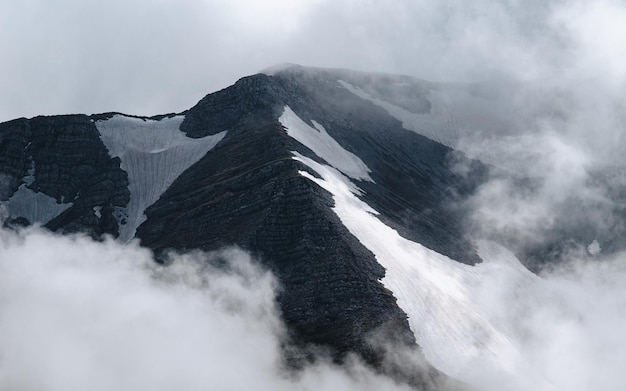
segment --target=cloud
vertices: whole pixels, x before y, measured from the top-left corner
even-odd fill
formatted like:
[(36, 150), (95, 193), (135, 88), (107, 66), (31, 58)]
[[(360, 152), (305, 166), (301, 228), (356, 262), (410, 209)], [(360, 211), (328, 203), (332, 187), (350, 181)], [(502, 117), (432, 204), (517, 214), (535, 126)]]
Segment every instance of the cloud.
[[(620, 2), (608, 0), (585, 2), (569, 0), (532, 1), (459, 1), (398, 0), (392, 3), (379, 0), (333, 2), (328, 0), (309, 0), (294, 2), (275, 0), (262, 3), (246, 0), (223, 2), (215, 0), (159, 1), (135, 0), (120, 1), (30, 0), (0, 3), (0, 43), (3, 48), (0, 100), (0, 120), (7, 120), (20, 116), (84, 112), (120, 111), (135, 114), (152, 114), (186, 110), (206, 94), (229, 85), (239, 78), (278, 63), (289, 62), (315, 66), (336, 67), (407, 74), (431, 80), (462, 81), (511, 77), (524, 80), (544, 79), (573, 67), (577, 70), (606, 68), (619, 75), (623, 50), (619, 43), (623, 14)], [(602, 56), (596, 56), (601, 46)]]
[(525, 339), (523, 346), (524, 353), (536, 367), (542, 368), (548, 379), (560, 389), (581, 390), (592, 389), (619, 390), (626, 380), (621, 369), (626, 362), (626, 339), (620, 331), (626, 326), (626, 319), (622, 310), (626, 304), (626, 290), (623, 285), (626, 274), (626, 254), (623, 253), (602, 262), (586, 262), (579, 259), (571, 259), (567, 265), (544, 274), (544, 289), (528, 304), (535, 306), (522, 321), (522, 328), (535, 338)]
[(0, 42), (5, 51), (0, 82), (4, 86), (0, 101), (0, 119), (6, 120), (21, 116), (86, 112), (120, 111), (139, 114), (152, 114), (186, 110), (206, 94), (234, 83), (239, 78), (256, 72), (281, 59), (276, 51), (291, 31), (298, 28), (300, 16), (314, 0), (293, 3), (277, 0), (265, 2), (262, 8), (257, 2), (246, 0), (227, 2), (209, 0), (171, 1), (121, 0), (84, 2), (72, 0), (40, 1), (33, 0), (22, 3), (1, 3), (0, 8)]
[[(466, 203), (472, 219), (467, 231), (472, 238), (489, 238), (514, 250), (520, 261), (536, 270), (540, 276), (522, 280), (502, 272), (482, 275), (480, 285), (489, 299), (485, 308), (493, 322), (499, 322), (519, 354), (520, 362), (529, 365), (529, 384), (519, 379), (509, 384), (512, 389), (582, 390), (591, 389), (619, 390), (625, 382), (621, 369), (625, 359), (625, 341), (620, 332), (626, 322), (623, 310), (626, 300), (622, 282), (626, 279), (626, 255), (623, 251), (625, 178), (623, 149), (626, 120), (624, 113), (625, 75), (622, 65), (626, 63), (626, 51), (618, 41), (626, 24), (626, 4), (609, 0), (578, 1), (547, 1), (542, 7), (530, 2), (519, 3), (521, 16), (503, 15), (504, 27), (490, 19), (497, 12), (491, 12), (476, 28), (487, 50), (493, 50), (493, 59), (487, 59), (486, 68), (496, 65), (500, 70), (495, 77), (483, 76), (489, 90), (516, 117), (506, 127), (463, 134), (458, 148), (492, 165), (491, 176)], [(478, 373), (476, 382), (488, 389), (490, 383), (503, 387), (507, 379), (494, 379), (493, 374)], [(496, 264), (489, 262), (475, 267), (477, 271), (492, 271)], [(513, 10), (511, 2), (500, 2), (501, 9)], [(497, 263), (506, 257), (500, 254), (489, 260)], [(480, 45), (470, 43), (466, 45), (480, 50)], [(542, 11), (527, 19), (533, 10)], [(524, 373), (520, 368), (514, 374)]]
[(555, 11), (552, 19), (555, 26), (564, 30), (572, 41), (573, 55), (581, 60), (576, 65), (579, 72), (587, 72), (598, 78), (611, 81), (614, 87), (618, 88), (623, 87), (624, 80), (626, 75), (623, 65), (626, 60), (626, 49), (619, 38), (626, 34), (626, 8), (622, 2), (611, 0), (598, 0), (589, 2), (579, 1), (570, 2), (568, 6), (559, 8)]
[[(616, 243), (624, 231), (620, 221), (624, 216), (622, 191), (626, 186), (622, 173), (626, 162), (622, 152), (626, 124), (625, 105), (625, 74), (619, 64), (626, 64), (626, 51), (617, 41), (626, 22), (626, 6), (620, 2), (609, 0), (588, 1), (551, 1), (542, 6), (525, 4), (519, 16), (512, 16), (509, 11), (517, 9), (507, 1), (478, 18), (478, 37), (488, 44), (459, 44), (481, 51), (481, 46), (494, 52), (494, 58), (485, 63), (488, 70), (493, 64), (500, 70), (497, 77), (486, 78), (488, 88), (514, 117), (506, 126), (490, 131), (480, 130), (462, 135), (458, 147), (469, 155), (493, 165), (492, 178), (480, 187), (468, 204), (473, 220), (469, 231), (473, 237), (489, 237), (509, 246), (523, 257), (541, 245), (545, 245), (544, 251), (554, 251), (550, 259), (566, 256), (571, 247), (585, 247), (594, 240), (610, 242), (614, 250), (621, 247)], [(492, 18), (504, 10), (502, 17), (508, 27), (503, 27)], [(526, 18), (533, 14), (537, 19)]]
[(492, 322), (505, 331), (507, 338), (517, 352), (517, 359), (511, 363), (512, 371), (500, 378), (491, 372), (483, 373), (477, 371), (475, 383), (481, 385), (482, 389), (543, 390), (587, 390), (591, 389), (620, 390), (626, 380), (622, 369), (626, 359), (626, 339), (621, 331), (626, 324), (622, 309), (626, 304), (626, 290), (623, 285), (626, 274), (626, 254), (622, 253), (606, 258), (601, 263), (572, 253), (567, 262), (543, 271), (539, 276), (523, 277), (512, 269), (505, 268), (502, 259), (507, 254), (494, 252), (493, 257), (487, 257), (487, 264), (477, 267), (483, 274), (480, 285), (485, 295), (479, 298)]
[[(98, 243), (84, 236), (58, 236), (34, 227), (18, 232), (0, 230), (0, 388), (5, 389), (64, 390), (70, 388), (86, 388), (95, 390), (246, 389), (252, 385), (258, 390), (405, 390), (409, 388), (370, 370), (353, 357), (340, 367), (322, 358), (298, 371), (286, 370), (281, 349), (286, 335), (274, 301), (277, 284), (272, 275), (256, 266), (255, 260), (238, 248), (213, 253), (172, 254), (170, 266), (156, 265), (149, 251), (132, 242), (125, 246), (109, 239)], [(507, 254), (493, 250), (487, 257), (487, 262), (476, 267), (478, 286), (471, 287), (485, 314), (505, 335), (520, 355), (506, 366), (514, 369), (511, 373), (490, 370), (480, 363), (471, 363), (465, 374), (478, 389), (488, 390), (557, 390), (620, 389), (625, 381), (622, 369), (626, 359), (626, 341), (621, 332), (626, 325), (622, 310), (626, 305), (626, 290), (622, 283), (626, 277), (626, 254), (617, 254), (600, 263), (573, 257), (568, 263), (543, 272), (540, 278), (519, 273), (501, 260)], [(409, 373), (422, 366), (421, 355), (389, 345), (386, 366)], [(460, 384), (451, 384), (449, 389), (460, 390)]]
[(18, 233), (0, 230), (0, 388), (10, 390), (51, 390), (84, 389), (97, 390), (246, 389), (252, 387), (261, 390), (407, 389), (361, 365), (356, 359), (341, 368), (322, 359), (297, 373), (286, 371), (280, 346), (285, 340), (285, 331), (274, 302), (276, 282), (271, 274), (259, 268), (249, 255), (239, 249), (228, 249), (220, 252), (172, 255), (172, 264), (166, 267), (156, 264), (148, 250), (138, 247), (136, 242), (124, 246), (109, 239), (99, 243), (82, 236), (57, 236), (37, 228), (31, 228)]

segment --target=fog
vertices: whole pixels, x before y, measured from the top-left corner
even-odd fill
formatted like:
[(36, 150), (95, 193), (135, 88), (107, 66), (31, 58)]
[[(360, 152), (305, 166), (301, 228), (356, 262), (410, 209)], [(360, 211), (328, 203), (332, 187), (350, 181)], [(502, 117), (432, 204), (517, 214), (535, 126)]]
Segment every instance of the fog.
[[(521, 257), (514, 264), (524, 263), (538, 272), (538, 277), (521, 278), (518, 273), (498, 273), (486, 275), (482, 287), (489, 300), (487, 307), (494, 319), (507, 319), (508, 337), (523, 362), (529, 365), (528, 376), (521, 367), (514, 366), (512, 381), (479, 374), (478, 382), (485, 381), (483, 388), (490, 389), (489, 383), (508, 389), (585, 390), (592, 389), (619, 390), (626, 381), (621, 368), (626, 359), (626, 344), (621, 332), (626, 322), (626, 295), (622, 284), (626, 279), (626, 256), (623, 251), (625, 168), (623, 148), (626, 131), (625, 101), (626, 89), (626, 48), (618, 42), (625, 36), (626, 6), (622, 1), (553, 1), (537, 7), (530, 2), (518, 3), (523, 9), (539, 11), (533, 17), (534, 27), (519, 34), (492, 34), (499, 30), (489, 23), (477, 25), (481, 37), (493, 52), (500, 71), (498, 77), (485, 77), (487, 95), (503, 103), (511, 121), (488, 131), (476, 129), (462, 135), (457, 148), (492, 165), (491, 176), (466, 203), (471, 220), (466, 233), (472, 239), (489, 239), (507, 246)], [(485, 270), (489, 264), (476, 267)]]
[[(538, 276), (528, 273), (511, 253), (497, 251), (486, 257), (486, 262), (475, 267), (479, 276), (478, 293), (474, 298), (489, 321), (505, 335), (507, 343), (512, 348), (495, 369), (478, 362), (470, 363), (464, 375), (465, 380), (484, 390), (587, 390), (591, 389), (618, 390), (622, 388), (626, 378), (621, 368), (626, 361), (626, 339), (621, 331), (626, 324), (626, 290), (623, 283), (626, 278), (626, 254), (622, 253), (597, 261), (584, 254), (571, 254), (566, 262), (540, 272)], [(489, 338), (485, 337), (485, 343), (489, 344)]]
[(273, 0), (260, 3), (249, 0), (220, 1), (216, 0), (108, 0), (83, 1), (75, 0), (30, 0), (18, 2), (0, 1), (0, 43), (3, 53), (0, 69), (0, 121), (43, 114), (84, 113), (115, 111), (143, 115), (186, 110), (206, 94), (230, 85), (239, 78), (277, 63), (290, 62), (313, 66), (336, 67), (407, 74), (435, 81), (469, 81), (493, 79), (510, 79), (545, 82), (556, 76), (562, 81), (578, 82), (579, 73), (587, 74), (584, 82), (596, 84), (593, 79), (601, 79), (603, 88), (619, 90), (623, 86), (625, 50), (619, 38), (624, 35), (624, 4), (617, 0), (576, 0), (522, 1), (401, 0), (391, 3), (380, 0), (356, 1), (303, 0), (296, 2)]
[(286, 334), (275, 304), (276, 280), (243, 251), (233, 248), (214, 253), (199, 253), (171, 256), (171, 266), (161, 267), (154, 261), (149, 251), (138, 246), (135, 241), (126, 246), (109, 239), (99, 243), (83, 236), (57, 236), (36, 227), (20, 232), (0, 231), (0, 388), (4, 390), (58, 390), (79, 389), (102, 390), (204, 390), (208, 389), (307, 390), (355, 390), (406, 389), (368, 369), (355, 358), (342, 367), (331, 364), (322, 357), (316, 363), (298, 372), (288, 371), (282, 358), (281, 343), (286, 342)]
[[(542, 242), (553, 240), (556, 236), (571, 235), (560, 240), (572, 239), (571, 246), (561, 242), (558, 257), (567, 258), (567, 251), (584, 249), (596, 239), (603, 248), (602, 239), (611, 247), (624, 248), (615, 242), (619, 232), (624, 230), (623, 192), (625, 188), (623, 147), (626, 133), (626, 73), (623, 66), (626, 62), (626, 50), (619, 42), (626, 24), (626, 6), (623, 2), (608, 1), (572, 2), (554, 2), (543, 17), (546, 26), (551, 28), (541, 40), (520, 42), (532, 43), (532, 50), (524, 50), (525, 62), (502, 62), (502, 67), (512, 73), (505, 79), (487, 81), (491, 94), (502, 101), (510, 122), (488, 132), (479, 130), (463, 134), (458, 146), (468, 154), (495, 166), (491, 180), (482, 186), (468, 205), (473, 216), (472, 235), (494, 238), (522, 253)], [(561, 46), (544, 45), (551, 35), (557, 36)]]
[[(211, 253), (170, 254), (170, 266), (157, 265), (150, 252), (135, 241), (125, 245), (110, 239), (98, 242), (84, 236), (60, 236), (34, 226), (19, 232), (0, 230), (0, 388), (10, 390), (63, 390), (75, 388), (101, 390), (239, 389), (280, 390), (400, 390), (409, 388), (372, 371), (353, 356), (341, 367), (320, 356), (316, 362), (296, 371), (287, 369), (281, 347), (288, 339), (274, 299), (280, 288), (275, 278), (244, 251), (234, 248)], [(599, 262), (583, 254), (536, 276), (524, 270), (511, 253), (496, 249), (482, 254), (486, 262), (473, 268), (476, 277), (466, 288), (484, 315), (503, 334), (515, 353), (495, 368), (462, 359), (464, 352), (458, 351), (463, 379), (479, 390), (620, 390), (626, 380), (623, 367), (626, 362), (625, 311), (626, 307), (626, 253), (615, 254)], [(422, 369), (421, 355), (390, 345), (386, 365), (398, 366), (409, 372)], [(483, 343), (489, 346), (491, 337), (485, 334)]]

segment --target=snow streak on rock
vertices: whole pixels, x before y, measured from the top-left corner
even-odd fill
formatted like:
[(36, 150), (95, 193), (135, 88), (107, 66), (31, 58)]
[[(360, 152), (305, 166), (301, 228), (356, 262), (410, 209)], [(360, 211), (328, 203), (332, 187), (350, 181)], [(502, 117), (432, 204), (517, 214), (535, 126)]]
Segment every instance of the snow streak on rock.
[(331, 165), (346, 175), (354, 179), (363, 180), (373, 182), (369, 174), (371, 171), (360, 158), (345, 149), (327, 133), (323, 126), (313, 120), (312, 123), (315, 128), (311, 127), (301, 119), (286, 105), (284, 111), (279, 119), (280, 123), (286, 128), (288, 135), (292, 137), (304, 145)]
[(411, 328), (429, 361), (441, 370), (464, 381), (478, 385), (488, 379), (524, 379), (528, 386), (541, 386), (537, 389), (550, 390), (550, 386), (520, 354), (518, 340), (510, 337), (520, 335), (515, 317), (504, 317), (491, 305), (493, 300), (507, 301), (507, 297), (493, 297), (497, 288), (487, 285), (492, 282), (506, 281), (507, 286), (499, 290), (503, 295), (524, 295), (539, 279), (523, 267), (514, 256), (495, 244), (481, 243), (480, 254), (486, 261), (474, 267), (456, 262), (421, 245), (402, 238), (396, 231), (382, 223), (377, 217), (379, 213), (355, 196), (362, 192), (343, 175), (331, 167), (320, 164), (294, 151), (295, 159), (301, 161), (323, 178), (317, 178), (307, 172), (300, 173), (332, 194), (336, 205), (332, 208), (350, 232), (365, 246), (374, 253), (378, 261), (387, 271), (382, 283), (394, 293), (399, 305), (408, 315)]
[(112, 158), (118, 156), (121, 160), (121, 168), (128, 173), (130, 195), (130, 201), (125, 211), (126, 224), (120, 224), (120, 240), (125, 241), (132, 239), (138, 226), (146, 219), (144, 213), (145, 209), (159, 199), (162, 193), (188, 168), (199, 160), (225, 136), (225, 131), (218, 134), (197, 139), (187, 137), (179, 128), (185, 116), (166, 118), (159, 121), (127, 117), (122, 115), (115, 115), (113, 118), (95, 123)]

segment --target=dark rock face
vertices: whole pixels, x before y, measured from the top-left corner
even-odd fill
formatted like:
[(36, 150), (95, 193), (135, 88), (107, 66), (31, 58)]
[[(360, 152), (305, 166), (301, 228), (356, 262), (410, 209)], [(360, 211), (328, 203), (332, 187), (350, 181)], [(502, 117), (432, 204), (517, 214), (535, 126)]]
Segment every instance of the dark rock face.
[[(0, 191), (0, 200), (6, 200), (12, 196), (22, 184), (36, 193), (43, 193), (53, 198), (59, 203), (73, 203), (71, 207), (47, 223), (47, 228), (69, 232), (86, 231), (96, 237), (106, 233), (117, 236), (118, 226), (113, 215), (113, 208), (126, 205), (129, 199), (128, 182), (126, 173), (120, 169), (120, 159), (112, 159), (99, 137), (99, 133), (89, 117), (82, 115), (66, 115), (68, 116), (37, 117), (30, 120), (20, 119), (0, 124), (0, 173), (6, 180)], [(23, 178), (29, 176), (33, 178), (26, 183)], [(98, 208), (98, 213), (94, 213), (94, 207)]]
[[(365, 182), (359, 183), (367, 203), (382, 214), (382, 220), (408, 239), (423, 245), (463, 263), (474, 264), (480, 261), (464, 237), (462, 222), (464, 217), (461, 211), (455, 205), (471, 193), (487, 176), (487, 168), (478, 162), (467, 161), (471, 168), (468, 175), (461, 177), (450, 168), (451, 158), (465, 159), (462, 155), (443, 145), (403, 128), (400, 122), (372, 103), (356, 97), (337, 82), (336, 71), (319, 70), (315, 72), (293, 68), (276, 77), (285, 88), (290, 99), (285, 102), (305, 121), (315, 120), (323, 125), (330, 135), (347, 150), (359, 156), (372, 171), (372, 178), (375, 183)], [(385, 96), (392, 101), (398, 101), (410, 111), (418, 112), (427, 110), (430, 106), (425, 94), (409, 101), (403, 88), (399, 93), (391, 94), (389, 85), (406, 81), (404, 77), (381, 76), (374, 84), (370, 75), (338, 71), (341, 79), (363, 86), (365, 90), (382, 90)], [(411, 79), (413, 83), (406, 88), (416, 94), (425, 90), (428, 85)]]
[[(254, 128), (264, 123), (275, 123), (287, 104), (305, 121), (315, 120), (323, 125), (332, 137), (346, 149), (360, 157), (373, 172), (372, 176), (376, 184), (362, 182), (358, 185), (365, 191), (365, 200), (383, 215), (384, 221), (406, 237), (461, 262), (475, 264), (478, 259), (469, 243), (463, 239), (462, 212), (454, 206), (487, 177), (487, 168), (478, 162), (469, 162), (472, 168), (468, 176), (460, 177), (449, 168), (451, 157), (464, 159), (451, 149), (402, 127), (401, 123), (373, 104), (355, 96), (338, 83), (338, 74), (343, 79), (369, 86), (373, 77), (363, 74), (365, 81), (357, 79), (359, 75), (351, 72), (301, 69), (296, 67), (274, 76), (257, 75), (242, 79), (232, 87), (206, 97), (188, 112), (181, 128), (191, 137), (199, 137), (229, 129)], [(289, 138), (289, 145), (283, 146), (282, 156), (288, 158), (293, 150), (322, 162), (312, 151)], [(417, 101), (417, 107), (405, 106), (414, 111), (425, 110), (427, 99), (423, 97)], [(384, 89), (387, 81), (384, 77), (370, 88)], [(427, 87), (418, 84), (411, 86), (413, 93)], [(266, 141), (258, 140), (256, 145), (262, 148)], [(211, 130), (211, 124), (217, 127)]]
[(147, 212), (148, 220), (137, 229), (143, 245), (156, 249), (174, 248), (179, 249), (200, 248), (209, 250), (235, 244), (252, 251), (276, 273), (283, 287), (279, 300), (283, 314), (297, 341), (333, 346), (339, 353), (354, 350), (369, 355), (365, 333), (387, 322), (400, 324), (398, 337), (413, 343), (404, 314), (395, 304), (395, 298), (377, 281), (384, 276), (384, 270), (375, 260), (372, 254), (350, 235), (330, 209), (333, 203), (330, 195), (297, 173), (305, 167), (288, 157), (285, 149), (275, 147), (294, 143), (281, 129), (269, 129), (273, 137), (262, 131), (256, 132), (264, 141), (261, 145), (272, 145), (261, 161), (249, 161), (237, 168), (225, 155), (237, 159), (238, 152), (249, 156), (261, 141), (246, 131), (238, 141), (234, 135), (181, 177)]

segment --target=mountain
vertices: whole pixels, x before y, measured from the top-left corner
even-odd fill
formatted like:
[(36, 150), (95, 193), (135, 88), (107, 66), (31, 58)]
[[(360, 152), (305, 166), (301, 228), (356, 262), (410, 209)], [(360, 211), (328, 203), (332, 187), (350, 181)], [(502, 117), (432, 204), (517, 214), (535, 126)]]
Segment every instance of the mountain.
[[(494, 254), (509, 254), (491, 243), (476, 244), (466, 232), (471, 224), (466, 202), (495, 173), (490, 159), (469, 158), (461, 143), (465, 131), (488, 132), (519, 120), (490, 89), (479, 86), (433, 83), (405, 76), (283, 65), (239, 80), (235, 85), (208, 95), (187, 111), (147, 118), (116, 113), (23, 118), (0, 124), (0, 196), (7, 228), (38, 223), (55, 232), (84, 232), (96, 238), (109, 234), (124, 242), (136, 238), (166, 264), (168, 251), (216, 250), (233, 244), (250, 252), (277, 276), (281, 286), (278, 302), (294, 346), (324, 345), (338, 361), (352, 351), (379, 367), (385, 353), (371, 342), (373, 336), (401, 346), (418, 346), (435, 366), (449, 374), (462, 365), (454, 351), (464, 350), (468, 357), (496, 361), (510, 350), (496, 323), (490, 322), (473, 296), (471, 282), (480, 277), (475, 267)], [(571, 230), (529, 249), (513, 248), (518, 254), (545, 254), (558, 246)], [(444, 375), (433, 369), (409, 381), (422, 384)], [(595, 239), (595, 231), (577, 225), (581, 244)], [(618, 234), (605, 243), (620, 243)], [(531, 273), (526, 270), (518, 273), (529, 280)]]

